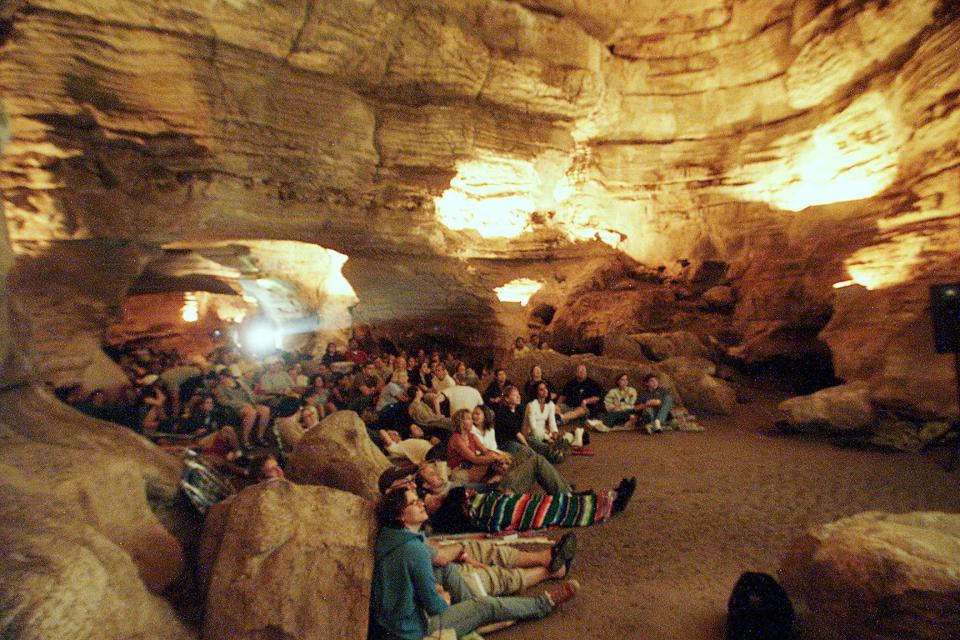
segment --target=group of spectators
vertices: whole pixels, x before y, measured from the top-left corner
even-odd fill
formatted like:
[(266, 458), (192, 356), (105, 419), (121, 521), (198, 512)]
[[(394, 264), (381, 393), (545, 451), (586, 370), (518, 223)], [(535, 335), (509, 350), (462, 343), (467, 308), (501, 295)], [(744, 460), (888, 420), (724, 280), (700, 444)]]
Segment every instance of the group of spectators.
[[(431, 533), (493, 532), (592, 525), (625, 509), (636, 488), (636, 478), (624, 478), (612, 489), (577, 491), (555, 467), (570, 452), (591, 455), (588, 431), (606, 431), (618, 425), (643, 426), (649, 434), (662, 430), (673, 402), (654, 375), (646, 378), (639, 393), (624, 373), (606, 394), (582, 363), (562, 388), (545, 378), (540, 364), (531, 367), (528, 378), (519, 385), (509, 380), (505, 368), (478, 371), (455, 354), (367, 351), (353, 339), (343, 348), (332, 342), (318, 359), (302, 353), (277, 353), (258, 362), (228, 348), (186, 359), (177, 353), (132, 346), (112, 353), (131, 383), (112, 395), (98, 389), (85, 398), (75, 389), (62, 390), (63, 398), (91, 416), (118, 422), (157, 440), (183, 439), (221, 470), (266, 481), (284, 478), (282, 456), (325, 417), (347, 409), (360, 415), (372, 440), (398, 463), (381, 478), (382, 501), (371, 607), (371, 638), (418, 638), (451, 627), (461, 636), (490, 621), (543, 617), (574, 595), (580, 586), (572, 579), (536, 598), (504, 597), (547, 579), (567, 579), (577, 542), (570, 532), (548, 550), (530, 553), (501, 545), (486, 547), (480, 540), (438, 547), (424, 537), (425, 526)], [(520, 337), (513, 347), (517, 358), (532, 352)]]

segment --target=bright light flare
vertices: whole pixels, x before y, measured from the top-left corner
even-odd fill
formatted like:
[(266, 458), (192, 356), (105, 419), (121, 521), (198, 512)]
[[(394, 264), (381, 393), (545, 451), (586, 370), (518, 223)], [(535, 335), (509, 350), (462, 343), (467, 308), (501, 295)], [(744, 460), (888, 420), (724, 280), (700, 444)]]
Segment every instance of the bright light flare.
[(192, 323), (198, 321), (199, 317), (199, 302), (195, 294), (191, 292), (186, 292), (184, 295), (184, 303), (181, 312), (181, 316), (184, 321)]
[(542, 288), (543, 283), (527, 278), (519, 278), (494, 289), (498, 297), (501, 302), (518, 302), (522, 306), (526, 306), (533, 295)]
[(452, 230), (472, 229), (485, 238), (514, 238), (531, 229), (531, 215), (537, 211), (544, 212), (556, 210), (558, 204), (571, 195), (573, 191), (566, 175), (571, 163), (571, 156), (560, 152), (547, 151), (532, 159), (522, 159), (483, 152), (474, 158), (457, 162), (457, 175), (451, 180), (450, 188), (434, 201), (437, 219)]
[(923, 264), (923, 253), (930, 241), (928, 237), (915, 233), (903, 235), (894, 240), (863, 248), (857, 251), (845, 261), (845, 265), (852, 280), (870, 290), (880, 289), (902, 283), (915, 277), (917, 269)]
[(275, 326), (266, 322), (258, 321), (249, 325), (244, 331), (243, 342), (247, 349), (253, 353), (263, 353), (282, 347), (282, 332)]
[(899, 150), (903, 140), (903, 132), (884, 95), (874, 92), (863, 95), (846, 109), (815, 129), (810, 135), (796, 134), (785, 136), (760, 151), (765, 154), (773, 152), (782, 156), (776, 160), (753, 162), (738, 168), (730, 178), (739, 185), (728, 189), (733, 194), (750, 200), (766, 202), (784, 210), (799, 211), (808, 207), (867, 198), (880, 192), (896, 180)]

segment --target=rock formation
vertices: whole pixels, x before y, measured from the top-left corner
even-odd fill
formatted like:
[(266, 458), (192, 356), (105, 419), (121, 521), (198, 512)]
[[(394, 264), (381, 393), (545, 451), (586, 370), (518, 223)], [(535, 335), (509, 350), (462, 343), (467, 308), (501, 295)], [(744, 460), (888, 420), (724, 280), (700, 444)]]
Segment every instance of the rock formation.
[[(0, 411), (5, 426), (3, 510), (38, 501), (23, 478), (30, 468), (49, 510), (17, 520), (23, 552), (45, 557), (36, 571), (78, 579), (33, 542), (51, 519), (71, 529), (74, 553), (111, 570), (103, 574), (104, 593), (121, 593), (143, 614), (112, 635), (182, 636), (167, 606), (146, 592), (167, 584), (180, 565), (173, 540), (146, 507), (144, 477), (166, 488), (175, 484), (177, 465), (137, 438), (59, 407), (39, 385), (117, 386), (119, 373), (99, 350), (105, 339), (186, 334), (175, 313), (144, 320), (152, 304), (225, 297), (208, 309), (223, 321), (256, 311), (288, 333), (341, 330), (347, 319), (371, 324), (395, 339), (431, 335), (467, 347), (498, 345), (534, 329), (566, 352), (591, 351), (605, 356), (586, 360), (606, 385), (617, 371), (663, 370), (693, 411), (730, 411), (733, 391), (690, 357), (720, 356), (733, 363), (823, 362), (867, 404), (939, 424), (957, 415), (951, 356), (934, 354), (927, 308), (928, 284), (957, 281), (960, 273), (960, 15), (953, 0), (707, 0), (703, 2), (526, 0), (182, 0), (10, 0), (0, 3), (0, 190), (7, 227), (0, 243)], [(371, 454), (339, 475), (319, 468), (317, 480), (368, 496), (379, 459)], [(494, 293), (523, 277), (540, 287), (523, 307)], [(9, 634), (32, 635), (31, 621), (76, 619), (67, 608), (17, 619)], [(113, 612), (76, 600), (84, 625), (104, 625)], [(569, 377), (571, 361), (557, 355), (546, 374), (557, 382)], [(355, 423), (307, 457), (335, 452), (342, 434), (364, 435)], [(89, 465), (100, 469), (104, 484), (78, 481)], [(518, 360), (513, 379), (526, 379), (526, 363)], [(156, 565), (161, 549), (176, 562)]]
[(370, 552), (374, 529), (372, 503), (355, 496), (325, 487), (298, 486), (285, 480), (274, 480), (249, 487), (225, 503), (205, 529), (206, 547), (218, 549), (211, 576), (203, 636), (206, 640), (279, 637), (300, 640), (335, 638), (363, 640), (366, 636), (369, 589), (374, 561)]
[(17, 603), (4, 615), (3, 635), (20, 638), (147, 637), (182, 639), (195, 637), (159, 595), (184, 571), (181, 543), (170, 533), (178, 527), (158, 519), (147, 500), (176, 500), (179, 465), (176, 459), (163, 454), (126, 429), (82, 415), (43, 392), (27, 388), (4, 392), (0, 415), (3, 446), (0, 450), (0, 508), (4, 523), (0, 558), (3, 602)]
[(797, 611), (803, 637), (818, 640), (846, 638), (878, 639), (885, 638), (954, 638), (960, 631), (960, 586), (958, 582), (960, 551), (960, 517), (954, 514), (932, 513), (889, 514), (863, 513), (812, 529), (792, 545), (781, 565), (780, 575)]
[[(123, 297), (170, 250), (202, 250), (215, 242), (294, 241), (321, 245), (347, 256), (343, 271), (359, 299), (353, 317), (399, 334), (459, 326), (458, 337), (476, 345), (516, 334), (526, 321), (492, 290), (523, 275), (540, 281), (562, 334), (575, 317), (581, 339), (601, 337), (609, 328), (631, 333), (688, 328), (673, 315), (686, 293), (642, 284), (613, 290), (601, 283), (592, 295), (572, 285), (592, 261), (618, 250), (671, 276), (679, 260), (729, 265), (723, 278), (693, 293), (704, 314), (730, 314), (727, 320), (699, 328), (699, 336), (725, 331), (732, 354), (750, 363), (780, 357), (830, 359), (839, 378), (869, 382), (872, 401), (907, 403), (924, 415), (955, 413), (949, 358), (932, 356), (925, 305), (927, 284), (956, 278), (960, 218), (956, 163), (958, 23), (954, 4), (943, 0), (825, 3), (809, 0), (667, 3), (357, 0), (312, 2), (194, 1), (175, 9), (147, 2), (111, 3), (20, 0), (5, 5), (1, 88), (11, 123), (11, 144), (0, 165), (0, 182), (17, 259), (11, 289), (33, 317), (43, 376), (60, 384), (79, 381)], [(301, 263), (277, 287), (309, 316), (324, 305), (303, 283)], [(159, 279), (166, 291), (211, 290), (182, 272)], [(67, 266), (102, 263), (95, 280)]]
[(786, 420), (791, 427), (799, 429), (822, 429), (840, 432), (861, 430), (873, 425), (877, 417), (869, 399), (869, 389), (865, 383), (861, 382), (827, 388), (807, 396), (795, 397), (781, 403), (778, 408), (786, 414)]
[(342, 490), (372, 500), (379, 498), (378, 477), (390, 465), (385, 456), (369, 438), (364, 423), (357, 414), (351, 411), (338, 411), (307, 431), (296, 445), (289, 459), (288, 476), (293, 482), (321, 485)]

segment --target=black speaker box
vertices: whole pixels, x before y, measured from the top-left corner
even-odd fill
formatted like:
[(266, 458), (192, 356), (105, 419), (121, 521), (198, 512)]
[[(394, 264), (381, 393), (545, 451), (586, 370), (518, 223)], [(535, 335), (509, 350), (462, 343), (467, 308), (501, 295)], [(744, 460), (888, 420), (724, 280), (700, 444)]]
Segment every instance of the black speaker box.
[(934, 335), (936, 353), (960, 353), (960, 283), (957, 284), (935, 285), (930, 287), (931, 313)]

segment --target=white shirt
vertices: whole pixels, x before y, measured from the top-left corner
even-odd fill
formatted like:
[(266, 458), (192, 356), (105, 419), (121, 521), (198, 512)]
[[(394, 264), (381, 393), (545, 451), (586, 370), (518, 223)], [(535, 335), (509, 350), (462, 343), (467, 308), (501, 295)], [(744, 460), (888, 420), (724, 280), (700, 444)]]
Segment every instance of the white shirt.
[(434, 375), (431, 382), (433, 390), (439, 393), (444, 391), (450, 387), (455, 386), (456, 382), (453, 377), (448, 374), (441, 380), (438, 376)]
[(451, 417), (457, 411), (461, 409), (467, 409), (472, 410), (476, 407), (484, 404), (482, 396), (476, 388), (468, 386), (455, 384), (455, 385), (442, 390), (442, 395), (449, 400), (450, 412)]
[(615, 387), (609, 390), (604, 399), (604, 406), (608, 412), (628, 410), (633, 409), (637, 399), (637, 392), (635, 388), (629, 386), (624, 389), (620, 389), (619, 387)]
[(537, 440), (544, 441), (548, 439), (547, 433), (558, 433), (558, 428), (556, 423), (555, 410), (555, 404), (551, 401), (547, 401), (541, 410), (539, 401), (535, 399), (528, 404), (525, 412), (524, 421), (529, 427), (531, 436)]
[(477, 436), (478, 440), (489, 450), (498, 451), (495, 434), (495, 430), (492, 428), (488, 429), (484, 435), (476, 426), (473, 426), (471, 430), (473, 434)]

